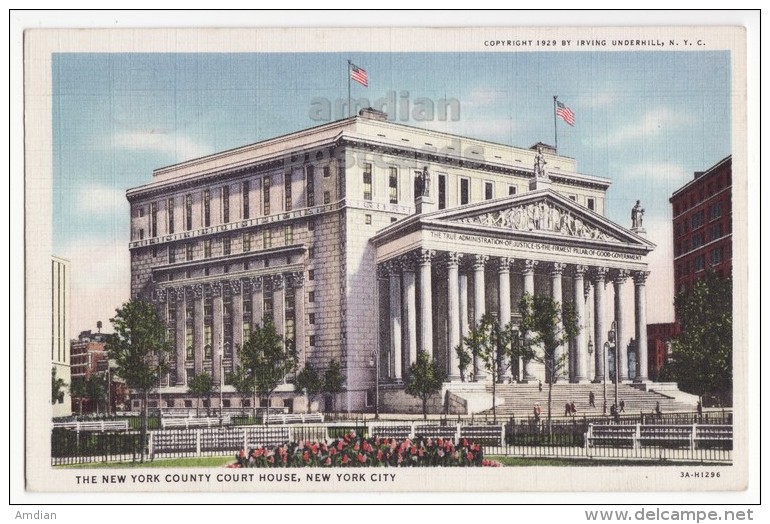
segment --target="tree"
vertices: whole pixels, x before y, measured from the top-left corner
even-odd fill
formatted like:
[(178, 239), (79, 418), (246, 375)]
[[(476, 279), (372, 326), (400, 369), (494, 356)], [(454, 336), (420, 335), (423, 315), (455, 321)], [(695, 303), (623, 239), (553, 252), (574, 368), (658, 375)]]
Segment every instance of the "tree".
[(209, 414), (210, 404), (210, 396), (214, 389), (214, 381), (212, 376), (208, 372), (203, 371), (188, 381), (188, 392), (198, 398), (198, 402), (196, 406), (196, 416), (200, 415), (199, 414), (200, 401), (203, 396), (209, 397), (209, 404), (207, 407), (207, 415)]
[(83, 404), (84, 400), (88, 400), (89, 409), (98, 413), (100, 404), (105, 400), (107, 392), (107, 387), (104, 379), (96, 375), (92, 375), (86, 378), (73, 378), (70, 388), (70, 394), (73, 399), (77, 399), (78, 403), (79, 414), (83, 415)]
[(422, 400), (422, 410), (424, 419), (427, 419), (427, 403), (428, 399), (440, 391), (442, 387), (445, 377), (445, 373), (437, 361), (429, 356), (425, 351), (419, 351), (415, 362), (410, 365), (409, 370), (409, 376), (407, 380), (405, 391), (409, 395), (417, 397)]
[(297, 360), (295, 351), (285, 345), (283, 337), (277, 332), (274, 324), (268, 319), (261, 326), (257, 325), (250, 333), (248, 337), (238, 349), (240, 365), (250, 384), (253, 389), (254, 407), (256, 417), (256, 401), (257, 395), (267, 397), (267, 404), (264, 421), (267, 426), (269, 412), (270, 398), (275, 389), (284, 382), (285, 377), (296, 370)]
[(106, 347), (109, 358), (115, 360), (115, 374), (123, 379), (128, 387), (138, 393), (142, 401), (140, 438), (141, 452), (141, 461), (144, 461), (147, 426), (147, 406), (150, 392), (159, 385), (159, 378), (168, 371), (168, 359), (171, 349), (167, 339), (166, 328), (152, 304), (133, 298), (116, 311), (115, 317), (111, 319), (115, 333), (109, 339)]
[(552, 388), (567, 363), (567, 352), (557, 357), (556, 352), (558, 348), (564, 346), (579, 333), (580, 329), (574, 307), (570, 304), (562, 305), (551, 297), (538, 295), (533, 296), (526, 292), (519, 303), (519, 311), (522, 318), (520, 326), (522, 337), (521, 345), (525, 348), (529, 358), (545, 365), (545, 379), (548, 386), (547, 417), (550, 436), (552, 429)]
[(461, 382), (465, 382), (466, 376), (467, 371), (472, 362), (472, 355), (471, 351), (467, 350), (464, 343), (464, 340), (461, 341), (454, 349), (458, 359), (458, 367), (460, 372), (460, 376)]
[[(242, 401), (242, 405), (245, 405), (245, 400), (254, 394), (254, 387), (252, 379), (248, 372), (241, 366), (238, 366), (230, 375), (230, 384), (232, 384), (237, 393), (241, 394)], [(256, 407), (254, 407), (255, 411), (256, 414)]]
[(63, 379), (57, 377), (56, 367), (52, 367), (52, 394), (51, 398), (52, 400), (52, 404), (63, 402), (65, 393), (64, 389), (68, 386)]
[(344, 391), (344, 379), (341, 372), (341, 367), (337, 360), (332, 360), (324, 374), (323, 383), (323, 392), (332, 395), (333, 410), (336, 411), (336, 395)]
[(455, 349), (458, 355), (461, 375), (464, 375), (466, 368), (471, 364), (473, 357), (477, 357), (484, 369), (493, 377), (492, 384), (492, 401), (493, 419), (496, 423), (496, 383), (501, 382), (505, 372), (511, 366), (514, 359), (518, 360), (518, 356), (529, 356), (524, 347), (513, 343), (513, 326), (509, 323), (502, 327), (497, 319), (490, 313), (485, 313), (478, 324), (471, 329), (461, 343)]
[(315, 368), (312, 363), (308, 362), (304, 368), (297, 375), (295, 383), (295, 388), (300, 391), (304, 390), (308, 398), (307, 412), (310, 413), (311, 407), (312, 399), (322, 391), (324, 385), (323, 380)]
[(672, 360), (665, 364), (661, 372), (660, 379), (666, 381), (675, 381), (682, 390), (699, 396), (710, 395), (716, 396), (722, 402), (731, 402), (733, 369), (732, 364), (733, 349), (732, 344), (733, 329), (732, 320), (732, 279), (719, 277), (711, 271), (706, 277), (695, 282), (691, 289), (680, 293), (675, 297), (676, 316), (681, 326), (681, 332), (671, 345)]

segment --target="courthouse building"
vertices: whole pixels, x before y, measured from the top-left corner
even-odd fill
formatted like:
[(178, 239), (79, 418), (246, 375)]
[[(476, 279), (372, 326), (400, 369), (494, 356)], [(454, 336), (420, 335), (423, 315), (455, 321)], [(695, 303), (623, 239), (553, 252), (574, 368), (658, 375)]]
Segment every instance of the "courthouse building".
[[(153, 300), (167, 323), (174, 348), (172, 371), (162, 379), (162, 408), (194, 405), (185, 384), (193, 375), (207, 370), (218, 383), (238, 366), (237, 348), (255, 325), (268, 316), (299, 355), (299, 368), (310, 362), (323, 373), (333, 359), (341, 363), (347, 389), (336, 406), (350, 410), (371, 409), (378, 378), (381, 410), (394, 409), (410, 365), (420, 349), (430, 353), (445, 368), (449, 393), (461, 396), (492, 379), (479, 370), (463, 385), (454, 348), (485, 311), (517, 326), (517, 304), (524, 292), (549, 294), (561, 303), (574, 303), (584, 329), (559, 352), (568, 356), (561, 380), (577, 382), (602, 381), (615, 362), (610, 347), (619, 343), (619, 379), (647, 381), (645, 282), (648, 274), (646, 256), (655, 246), (645, 238), (638, 213), (631, 229), (604, 218), (609, 179), (579, 173), (574, 159), (559, 156), (545, 143), (522, 149), (394, 123), (379, 111), (365, 110), (353, 117), (156, 170), (150, 183), (127, 191), (131, 209), (131, 296)], [(531, 362), (516, 362), (503, 378), (507, 381), (543, 381), (543, 370)], [(273, 397), (273, 404), (303, 409), (305, 400), (288, 379)], [(246, 402), (225, 384), (225, 406), (240, 407)]]

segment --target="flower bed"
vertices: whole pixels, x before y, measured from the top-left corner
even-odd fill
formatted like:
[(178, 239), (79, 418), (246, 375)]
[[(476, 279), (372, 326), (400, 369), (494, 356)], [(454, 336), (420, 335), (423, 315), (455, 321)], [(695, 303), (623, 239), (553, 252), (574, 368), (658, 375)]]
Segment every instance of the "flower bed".
[(384, 438), (360, 438), (352, 431), (330, 442), (302, 441), (272, 448), (260, 447), (247, 451), (243, 449), (236, 455), (236, 462), (228, 466), (233, 468), (330, 467), (458, 467), (500, 466), (499, 463), (485, 459), (480, 445), (468, 442), (466, 438), (458, 445), (447, 439), (432, 439), (400, 440)]

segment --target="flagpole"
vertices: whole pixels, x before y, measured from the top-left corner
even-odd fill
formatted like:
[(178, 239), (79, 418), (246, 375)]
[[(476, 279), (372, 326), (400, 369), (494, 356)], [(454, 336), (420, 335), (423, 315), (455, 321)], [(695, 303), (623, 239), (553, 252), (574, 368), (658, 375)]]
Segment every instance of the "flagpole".
[(555, 140), (554, 148), (556, 153), (558, 154), (558, 140), (557, 127), (556, 110), (557, 96), (553, 96), (553, 107), (554, 129), (554, 134)]
[(351, 60), (348, 60), (348, 68), (347, 72), (348, 86), (348, 117), (351, 117), (352, 104), (351, 93), (351, 67), (352, 63)]

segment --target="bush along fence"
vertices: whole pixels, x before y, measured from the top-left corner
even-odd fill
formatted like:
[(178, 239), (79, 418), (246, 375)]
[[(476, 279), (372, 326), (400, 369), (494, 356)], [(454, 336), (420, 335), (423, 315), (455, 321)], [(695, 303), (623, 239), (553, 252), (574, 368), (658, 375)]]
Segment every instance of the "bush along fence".
[[(530, 419), (510, 419), (504, 424), (472, 424), (443, 421), (378, 421), (295, 425), (194, 427), (149, 431), (145, 451), (148, 459), (199, 456), (220, 456), (233, 454), (240, 450), (266, 449), (271, 450), (293, 443), (307, 442), (328, 443), (350, 435), (351, 431), (361, 440), (385, 439), (402, 442), (408, 439), (412, 443), (429, 439), (458, 444), (465, 440), (481, 446), (487, 455), (580, 458), (626, 458), (648, 460), (669, 460), (730, 463), (732, 459), (732, 426), (727, 424), (642, 424), (625, 419), (619, 424), (601, 420), (576, 419), (555, 421), (549, 427), (546, 421)], [(73, 428), (57, 428), (52, 431), (52, 464), (57, 465), (92, 462), (135, 461), (141, 456), (140, 437), (137, 431), (78, 431)]]
[(413, 441), (409, 439), (371, 438), (362, 438), (352, 431), (330, 442), (305, 441), (293, 442), (275, 447), (258, 447), (254, 449), (242, 449), (236, 456), (236, 460), (230, 467), (238, 468), (327, 467), (460, 467), (499, 466), (498, 462), (485, 459), (481, 445), (472, 443), (465, 439), (456, 444), (452, 440), (439, 438), (419, 438)]

